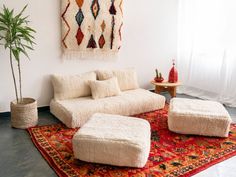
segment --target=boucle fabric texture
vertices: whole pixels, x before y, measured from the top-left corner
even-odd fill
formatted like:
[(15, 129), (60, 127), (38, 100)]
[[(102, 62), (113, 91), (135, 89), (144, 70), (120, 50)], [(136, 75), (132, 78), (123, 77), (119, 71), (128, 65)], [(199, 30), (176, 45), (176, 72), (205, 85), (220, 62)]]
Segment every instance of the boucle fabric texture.
[(100, 80), (104, 80), (108, 79), (112, 77), (117, 77), (117, 78), (121, 91), (130, 90), (139, 88), (138, 80), (137, 78), (137, 74), (135, 70), (136, 69), (130, 68), (126, 69), (114, 70), (98, 70), (96, 71), (98, 79)]
[(155, 110), (164, 108), (165, 102), (165, 97), (151, 92), (143, 89), (135, 89), (137, 90), (132, 90), (121, 92), (121, 94), (117, 96), (112, 97), (108, 97), (95, 100), (90, 97), (83, 97), (75, 99), (61, 100), (62, 101), (53, 99), (50, 104), (50, 112), (63, 122), (66, 126), (71, 128), (80, 127), (95, 113), (100, 113), (115, 114), (127, 116)]
[(92, 98), (95, 99), (103, 98), (112, 96), (116, 96), (120, 94), (121, 91), (120, 90), (116, 76), (112, 78), (107, 80), (101, 81), (89, 81), (89, 85), (91, 89), (92, 94)]
[(87, 0), (89, 1), (81, 0), (61, 0), (62, 38), (62, 42), (63, 56), (66, 58), (76, 57), (80, 58), (95, 57), (102, 57), (113, 56), (117, 54), (121, 46), (122, 35), (121, 37), (123, 22), (123, 11), (122, 13), (123, 0)]
[(112, 70), (108, 70), (102, 69), (104, 70), (97, 70), (95, 71), (97, 75), (97, 79), (100, 80), (106, 80), (110, 78), (114, 77), (113, 72)]
[(56, 100), (60, 100), (71, 99), (80, 97), (89, 96), (91, 95), (91, 90), (88, 83), (89, 80), (96, 80), (96, 73), (94, 72), (89, 72), (87, 73), (75, 75), (53, 75), (52, 77), (52, 81), (54, 92), (54, 99)]
[(143, 119), (131, 117), (126, 117), (117, 115), (101, 114), (97, 113), (92, 116), (88, 121), (74, 136), (72, 141), (73, 147), (74, 157), (83, 161), (106, 164), (118, 166), (123, 166), (136, 167), (140, 168), (144, 167), (147, 161), (149, 155), (150, 149), (150, 143), (151, 139), (150, 134), (150, 126), (149, 122)]
[(202, 135), (209, 136), (228, 137), (231, 120), (230, 116), (222, 104), (212, 101), (207, 101), (194, 99), (174, 98), (170, 102), (169, 113), (168, 124), (169, 130), (178, 133), (187, 134)]

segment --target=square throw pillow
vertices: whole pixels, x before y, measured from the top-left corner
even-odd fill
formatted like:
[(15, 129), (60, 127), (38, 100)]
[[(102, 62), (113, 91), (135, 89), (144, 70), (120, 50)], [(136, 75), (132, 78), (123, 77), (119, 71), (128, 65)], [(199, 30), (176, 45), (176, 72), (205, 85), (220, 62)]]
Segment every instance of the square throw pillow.
[(91, 90), (93, 99), (106, 98), (104, 97), (116, 96), (120, 94), (120, 90), (117, 79), (116, 77), (113, 77), (107, 80), (99, 81), (95, 81), (93, 80), (89, 81), (89, 83)]
[(121, 91), (131, 90), (139, 88), (137, 77), (136, 71), (133, 69), (125, 69), (121, 70), (114, 70), (113, 73), (114, 76), (117, 77), (117, 78)]
[(103, 80), (108, 79), (112, 77), (117, 77), (118, 83), (121, 91), (131, 90), (139, 88), (137, 76), (135, 69), (131, 68), (127, 69), (113, 70), (100, 70), (96, 71), (97, 75), (99, 80)]
[(75, 75), (53, 75), (52, 77), (52, 81), (54, 92), (54, 99), (56, 100), (60, 100), (71, 99), (80, 97), (91, 96), (91, 90), (88, 83), (89, 80), (96, 80), (96, 73), (94, 72), (89, 72), (87, 73)]

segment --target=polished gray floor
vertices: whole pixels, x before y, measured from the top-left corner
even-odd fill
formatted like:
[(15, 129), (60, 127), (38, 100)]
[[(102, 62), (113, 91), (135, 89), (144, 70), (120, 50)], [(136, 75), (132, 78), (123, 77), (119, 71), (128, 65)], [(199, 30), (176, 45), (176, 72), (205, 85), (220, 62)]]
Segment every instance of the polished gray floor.
[[(29, 135), (27, 131), (11, 128), (10, 121), (10, 117), (0, 117), (0, 177), (50, 177), (57, 176), (44, 159), (35, 147), (30, 139)], [(236, 168), (236, 156), (224, 162), (214, 166), (208, 169), (203, 172), (196, 175), (196, 176), (200, 177), (207, 176), (216, 177), (220, 176), (225, 177), (235, 177), (232, 173), (232, 168)], [(47, 111), (39, 113), (39, 125), (46, 125), (58, 123), (59, 121), (54, 117)], [(236, 121), (236, 108), (227, 108), (229, 111), (235, 123)], [(187, 97), (189, 96), (183, 95), (178, 95), (178, 97)], [(168, 94), (164, 96), (169, 100)]]
[[(10, 121), (10, 117), (0, 117), (0, 154), (0, 177), (50, 177), (57, 176), (40, 154), (33, 144), (31, 140), (27, 131), (18, 129), (11, 128)], [(47, 125), (52, 124), (60, 122), (55, 118), (47, 111), (39, 113), (39, 125)]]

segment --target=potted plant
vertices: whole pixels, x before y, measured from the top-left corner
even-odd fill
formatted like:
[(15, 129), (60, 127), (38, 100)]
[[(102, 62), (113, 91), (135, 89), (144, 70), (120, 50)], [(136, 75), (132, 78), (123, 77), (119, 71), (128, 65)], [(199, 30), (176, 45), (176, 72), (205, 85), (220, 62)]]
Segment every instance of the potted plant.
[(156, 77), (154, 78), (155, 82), (163, 82), (164, 81), (164, 77), (163, 79), (161, 72), (160, 74), (156, 68), (155, 73), (156, 71)]
[[(0, 11), (0, 39), (1, 45), (3, 45), (5, 49), (9, 51), (10, 66), (12, 74), (15, 92), (16, 100), (12, 101), (10, 105), (11, 105), (11, 122), (13, 127), (18, 128), (27, 128), (36, 125), (38, 121), (37, 104), (36, 100), (29, 98), (23, 98), (22, 93), (22, 85), (21, 62), (21, 54), (22, 54), (29, 58), (27, 51), (29, 50), (33, 50), (34, 40), (34, 36), (35, 30), (28, 26), (29, 21), (28, 20), (28, 16), (23, 16), (24, 11), (27, 7), (27, 4), (21, 11), (21, 12), (15, 15), (14, 9), (10, 10), (6, 7), (4, 5), (1, 13)], [(14, 73), (17, 72), (18, 74)]]

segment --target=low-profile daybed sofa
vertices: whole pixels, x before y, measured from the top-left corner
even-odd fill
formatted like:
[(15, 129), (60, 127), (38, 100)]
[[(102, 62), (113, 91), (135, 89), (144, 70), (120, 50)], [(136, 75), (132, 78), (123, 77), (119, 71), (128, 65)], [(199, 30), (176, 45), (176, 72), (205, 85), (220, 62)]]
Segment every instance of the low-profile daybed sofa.
[(54, 91), (54, 97), (50, 104), (50, 112), (54, 115), (66, 125), (66, 126), (71, 128), (80, 127), (95, 113), (101, 113), (122, 115), (127, 116), (164, 108), (165, 102), (165, 97), (151, 92), (147, 90), (139, 88), (136, 73), (133, 69), (124, 69), (122, 70), (101, 70), (94, 72), (90, 72), (82, 74), (70, 76), (54, 75), (52, 76), (52, 80)]

